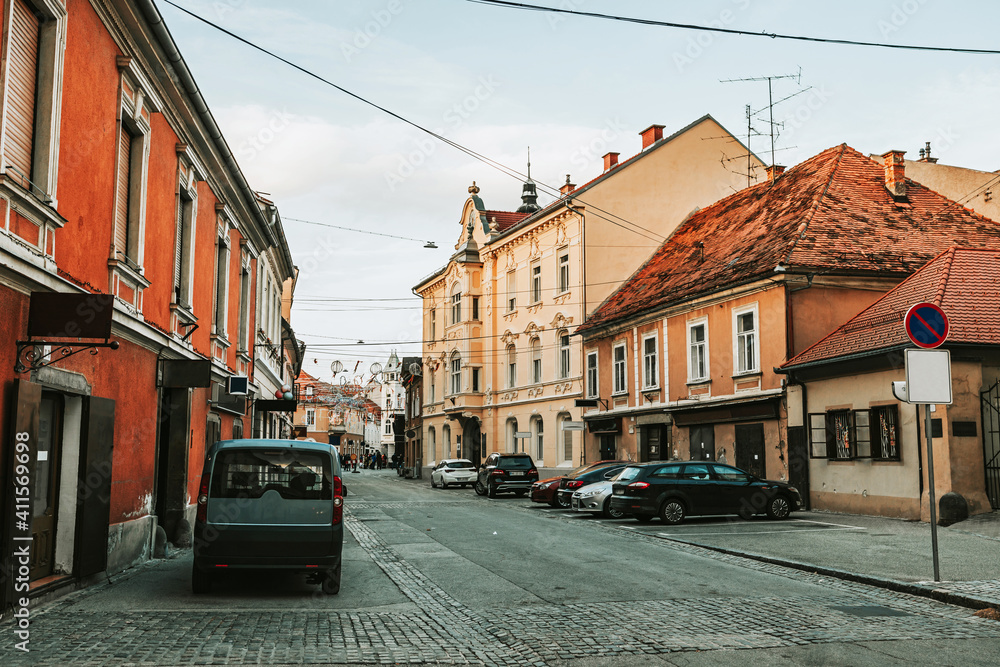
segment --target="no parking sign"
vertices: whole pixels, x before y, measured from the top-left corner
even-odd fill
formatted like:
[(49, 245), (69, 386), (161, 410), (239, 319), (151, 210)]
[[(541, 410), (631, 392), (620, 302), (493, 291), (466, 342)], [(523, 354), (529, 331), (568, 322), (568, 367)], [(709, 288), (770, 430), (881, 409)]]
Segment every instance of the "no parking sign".
[(945, 342), (949, 331), (949, 323), (946, 315), (941, 308), (932, 303), (923, 302), (914, 305), (909, 308), (904, 318), (904, 323), (907, 334), (911, 341), (920, 348), (929, 349), (938, 347)]

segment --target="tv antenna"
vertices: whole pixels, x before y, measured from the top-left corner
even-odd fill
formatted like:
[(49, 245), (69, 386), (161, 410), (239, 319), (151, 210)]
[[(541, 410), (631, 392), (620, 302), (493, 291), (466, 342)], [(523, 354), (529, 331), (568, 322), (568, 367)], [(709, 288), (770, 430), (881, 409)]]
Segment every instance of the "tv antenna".
[(719, 80), (723, 83), (742, 82), (754, 82), (767, 81), (768, 87), (768, 105), (753, 112), (748, 104), (746, 110), (748, 125), (748, 185), (750, 177), (750, 138), (754, 133), (751, 123), (752, 117), (767, 109), (769, 114), (771, 166), (774, 166), (775, 140), (775, 129), (777, 125), (774, 120), (773, 115), (774, 106), (808, 90), (811, 86), (800, 90), (776, 102), (773, 101), (773, 90), (772, 81), (780, 79), (795, 79), (797, 84), (800, 84), (801, 76), (801, 66), (796, 74), (792, 74), (742, 78)]

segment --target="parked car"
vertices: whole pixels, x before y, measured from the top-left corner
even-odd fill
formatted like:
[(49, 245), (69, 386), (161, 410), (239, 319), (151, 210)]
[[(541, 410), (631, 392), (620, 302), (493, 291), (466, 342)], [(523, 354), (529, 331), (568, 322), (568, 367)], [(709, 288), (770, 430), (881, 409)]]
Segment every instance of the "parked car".
[(456, 484), (464, 487), (475, 482), (477, 476), (474, 464), (466, 459), (443, 459), (432, 469), (430, 486), (435, 489), (440, 483), (441, 488), (446, 489), (451, 484)]
[(610, 462), (602, 461), (583, 465), (573, 470), (566, 475), (562, 476), (558, 476), (539, 481), (533, 484), (530, 490), (530, 497), (533, 502), (546, 503), (554, 507), (558, 507), (557, 493), (561, 480), (565, 477), (571, 477), (577, 474)]
[(613, 484), (613, 492), (610, 508), (645, 522), (658, 515), (664, 523), (679, 524), (686, 516), (736, 514), (745, 518), (765, 512), (771, 519), (783, 519), (801, 507), (801, 496), (796, 488), (786, 483), (760, 479), (740, 469), (721, 463), (695, 461), (674, 461), (631, 465), (624, 469)]
[(193, 549), (192, 590), (197, 594), (210, 592), (214, 573), (223, 569), (284, 570), (308, 573), (313, 583), (320, 583), (324, 594), (337, 594), (340, 588), (343, 535), (343, 500), (345, 492), (339, 458), (334, 447), (325, 443), (290, 440), (245, 439), (215, 442), (208, 450), (198, 493)]
[(491, 498), (502, 492), (513, 492), (518, 496), (523, 496), (538, 479), (537, 468), (529, 455), (521, 453), (517, 454), (505, 454), (495, 453), (488, 456), (480, 470), (474, 488), (479, 495), (487, 495)]
[(624, 468), (622, 468), (610, 479), (588, 484), (574, 491), (571, 498), (571, 509), (578, 512), (586, 512), (597, 513), (605, 518), (620, 519), (626, 517), (624, 513), (611, 507), (611, 499), (613, 491), (613, 483)]
[(584, 470), (563, 477), (560, 482), (556, 497), (558, 506), (564, 508), (570, 508), (572, 495), (578, 489), (595, 482), (608, 480), (618, 474), (630, 462), (626, 461), (601, 461)]

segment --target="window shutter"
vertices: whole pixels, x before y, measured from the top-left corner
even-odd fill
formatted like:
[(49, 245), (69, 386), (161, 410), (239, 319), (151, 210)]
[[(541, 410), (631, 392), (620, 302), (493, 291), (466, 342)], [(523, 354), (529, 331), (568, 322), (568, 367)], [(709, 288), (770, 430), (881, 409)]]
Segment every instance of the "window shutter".
[(124, 259), (128, 253), (128, 217), (130, 184), (129, 183), (131, 156), (131, 135), (123, 125), (120, 130), (119, 141), (119, 156), (116, 212), (115, 217), (114, 240), (116, 249), (122, 254), (115, 259)]
[(181, 303), (184, 297), (180, 292), (181, 282), (181, 272), (183, 253), (183, 232), (185, 203), (183, 197), (178, 196), (176, 219), (175, 244), (173, 282), (177, 303)]
[(8, 59), (8, 95), (5, 149), (6, 166), (11, 165), (27, 178), (31, 179), (33, 150), (39, 36), (39, 20), (22, 0), (13, 0), (10, 30), (10, 41)]

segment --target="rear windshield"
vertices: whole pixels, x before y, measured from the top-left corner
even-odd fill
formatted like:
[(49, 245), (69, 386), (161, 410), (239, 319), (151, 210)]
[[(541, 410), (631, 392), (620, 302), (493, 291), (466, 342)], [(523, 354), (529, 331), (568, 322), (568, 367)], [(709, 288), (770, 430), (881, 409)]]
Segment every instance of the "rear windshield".
[(259, 498), (271, 490), (285, 499), (307, 499), (330, 500), (332, 496), (332, 481), (331, 457), (320, 453), (289, 450), (223, 450), (217, 455), (212, 476), (210, 498)]
[(506, 457), (499, 459), (498, 466), (505, 469), (530, 469), (533, 465), (530, 457), (526, 456), (520, 456), (516, 457)]
[(445, 468), (458, 469), (471, 469), (475, 467), (471, 462), (467, 461), (453, 461), (445, 464)]
[(640, 472), (643, 469), (639, 467), (630, 467), (632, 466), (624, 468), (621, 473), (617, 476), (616, 481), (628, 481), (634, 479)]

